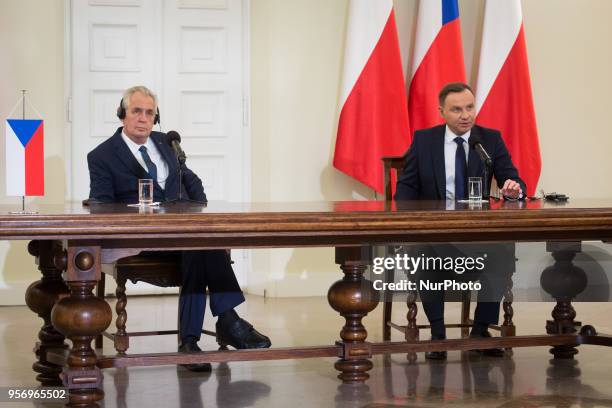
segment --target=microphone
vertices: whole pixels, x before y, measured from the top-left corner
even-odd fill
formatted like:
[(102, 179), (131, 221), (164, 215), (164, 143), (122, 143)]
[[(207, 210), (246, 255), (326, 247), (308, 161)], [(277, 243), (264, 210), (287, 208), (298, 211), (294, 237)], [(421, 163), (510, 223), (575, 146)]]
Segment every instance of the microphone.
[(482, 145), (480, 136), (471, 134), (469, 138), (468, 143), (471, 148), (476, 150), (484, 164), (489, 168), (493, 167), (492, 166), (492, 160), (490, 156), (487, 152)]
[(177, 157), (178, 161), (182, 164), (184, 164), (186, 160), (186, 155), (180, 145), (181, 138), (178, 132), (172, 130), (166, 133), (165, 138), (166, 143), (170, 145), (173, 149)]
[(178, 162), (178, 198), (177, 198), (179, 202), (183, 200), (183, 167), (185, 166), (186, 156), (180, 145), (181, 138), (177, 131), (171, 130), (165, 134), (164, 138), (166, 143), (170, 145), (174, 151)]

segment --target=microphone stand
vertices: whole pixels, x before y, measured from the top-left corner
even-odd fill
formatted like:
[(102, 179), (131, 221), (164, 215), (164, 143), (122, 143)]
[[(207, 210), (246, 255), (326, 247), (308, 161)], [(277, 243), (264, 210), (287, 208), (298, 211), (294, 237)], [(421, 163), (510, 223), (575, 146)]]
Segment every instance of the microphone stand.
[(179, 188), (178, 201), (182, 201), (182, 186), (183, 166), (185, 165), (186, 157), (183, 155), (179, 155), (177, 152), (176, 156), (179, 167)]
[(484, 166), (484, 170), (483, 171), (484, 175), (483, 188), (483, 197), (486, 201), (490, 199), (490, 189), (489, 176), (490, 168), (487, 164), (483, 162)]
[(483, 199), (490, 200), (490, 188), (489, 177), (492, 165), (492, 163), (489, 158), (487, 153), (479, 142), (473, 144), (472, 147), (478, 154), (484, 167), (483, 172), (484, 181), (483, 184)]

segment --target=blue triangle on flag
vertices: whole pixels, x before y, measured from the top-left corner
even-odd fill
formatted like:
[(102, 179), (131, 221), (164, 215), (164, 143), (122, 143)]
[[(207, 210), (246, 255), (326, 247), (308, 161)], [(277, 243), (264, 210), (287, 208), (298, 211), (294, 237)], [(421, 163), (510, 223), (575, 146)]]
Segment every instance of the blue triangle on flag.
[(7, 119), (7, 121), (18, 138), (24, 147), (26, 146), (42, 122), (42, 120), (26, 119)]
[(443, 19), (442, 24), (444, 25), (458, 18), (459, 18), (459, 9), (457, 0), (442, 0), (442, 15)]

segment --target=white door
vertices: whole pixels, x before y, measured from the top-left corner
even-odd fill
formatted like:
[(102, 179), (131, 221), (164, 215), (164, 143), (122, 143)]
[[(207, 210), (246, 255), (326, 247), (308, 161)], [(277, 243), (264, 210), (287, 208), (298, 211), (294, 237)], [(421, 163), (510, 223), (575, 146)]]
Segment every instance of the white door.
[[(182, 145), (188, 157), (187, 165), (203, 179), (208, 200), (247, 201), (250, 196), (248, 104), (248, 0), (72, 0), (71, 5), (71, 99), (69, 116), (71, 123), (71, 165), (70, 198), (77, 201), (88, 197), (89, 177), (86, 160), (87, 153), (113, 134), (121, 123), (116, 117), (116, 110), (123, 90), (134, 85), (145, 85), (158, 94), (161, 122), (155, 129), (163, 131), (175, 130), (182, 136)], [(246, 251), (232, 251), (237, 278), (242, 285), (246, 283), (248, 256)], [(146, 292), (159, 292), (159, 288), (147, 288)]]

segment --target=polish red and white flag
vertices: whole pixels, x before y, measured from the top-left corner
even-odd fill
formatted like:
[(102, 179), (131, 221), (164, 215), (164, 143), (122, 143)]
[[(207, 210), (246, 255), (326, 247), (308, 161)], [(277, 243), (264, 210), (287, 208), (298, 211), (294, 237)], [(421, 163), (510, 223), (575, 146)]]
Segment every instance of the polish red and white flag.
[(406, 93), (392, 0), (351, 0), (349, 6), (349, 16), (345, 52), (340, 104), (341, 108), (338, 126), (333, 164), (336, 168), (378, 192), (384, 193), (382, 156), (401, 156), (407, 149), (409, 142), (409, 128)]
[(541, 170), (541, 159), (529, 70), (522, 13), (520, 0), (486, 0), (485, 12), (476, 95), (476, 105), (479, 110), (475, 122), (483, 126), (500, 130), (502, 136), (522, 179), (526, 182), (528, 196), (535, 193)]

